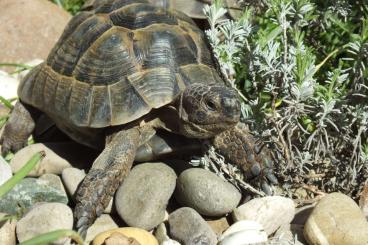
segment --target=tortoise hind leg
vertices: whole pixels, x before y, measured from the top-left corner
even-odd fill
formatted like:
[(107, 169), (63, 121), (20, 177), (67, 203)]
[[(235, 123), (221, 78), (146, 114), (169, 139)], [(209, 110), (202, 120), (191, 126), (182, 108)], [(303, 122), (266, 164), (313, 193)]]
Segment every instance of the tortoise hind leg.
[(76, 194), (76, 207), (74, 212), (77, 223), (76, 227), (81, 235), (85, 237), (88, 227), (92, 225), (96, 218), (101, 215), (118, 187), (128, 173), (133, 163), (136, 152), (136, 150), (140, 144), (140, 140), (142, 137), (142, 131), (137, 128), (133, 128), (116, 133), (96, 160), (85, 178), (79, 187)]
[(30, 106), (26, 105), (19, 101), (15, 105), (13, 110), (5, 126), (4, 131), (0, 139), (0, 144), (2, 145), (1, 150), (2, 155), (4, 155), (11, 151), (15, 152), (19, 150), (27, 145), (27, 141), (29, 137), (32, 133), (35, 127), (35, 120), (40, 114), (38, 110)]

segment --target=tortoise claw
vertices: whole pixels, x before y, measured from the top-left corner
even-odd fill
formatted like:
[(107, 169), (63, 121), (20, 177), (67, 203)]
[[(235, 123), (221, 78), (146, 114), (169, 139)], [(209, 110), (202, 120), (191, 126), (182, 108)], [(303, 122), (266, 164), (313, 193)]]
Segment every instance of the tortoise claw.
[(250, 170), (253, 176), (258, 176), (260, 175), (262, 170), (260, 164), (258, 163), (256, 163), (252, 165)]
[(278, 183), (278, 181), (275, 175), (271, 172), (270, 172), (266, 174), (266, 177), (268, 181), (275, 185), (279, 184)]

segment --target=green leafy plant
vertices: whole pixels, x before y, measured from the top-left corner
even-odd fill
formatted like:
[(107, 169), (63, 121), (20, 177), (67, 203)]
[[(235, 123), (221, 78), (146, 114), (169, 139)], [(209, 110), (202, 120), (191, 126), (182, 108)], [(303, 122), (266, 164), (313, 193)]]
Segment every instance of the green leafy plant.
[[(275, 156), (275, 171), (280, 180), (284, 194), (303, 200), (310, 199), (324, 192), (341, 191), (356, 198), (368, 176), (367, 167), (367, 125), (368, 102), (367, 98), (368, 58), (368, 16), (367, 6), (363, 6), (358, 2), (341, 0), (328, 4), (324, 1), (302, 0), (285, 0), (263, 1), (263, 7), (245, 8), (243, 16), (236, 20), (231, 20), (224, 18), (226, 11), (220, 0), (216, 0), (211, 6), (207, 6), (204, 10), (211, 27), (206, 33), (215, 55), (218, 59), (222, 70), (230, 85), (237, 89), (243, 100), (243, 118), (251, 127), (253, 132), (271, 145)], [(307, 190), (307, 196), (299, 196), (300, 189)]]

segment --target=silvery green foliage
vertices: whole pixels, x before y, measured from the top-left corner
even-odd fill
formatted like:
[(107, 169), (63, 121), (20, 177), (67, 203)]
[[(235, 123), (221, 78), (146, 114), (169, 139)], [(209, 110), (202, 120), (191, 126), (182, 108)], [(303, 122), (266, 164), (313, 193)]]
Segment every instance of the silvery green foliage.
[[(363, 27), (362, 34), (354, 36), (355, 40), (344, 45), (346, 56), (339, 59), (350, 65), (343, 67), (339, 65), (328, 70), (322, 70), (328, 60), (340, 50), (336, 50), (327, 55), (324, 60), (317, 62), (316, 52), (305, 43), (305, 29), (316, 23), (316, 6), (309, 0), (280, 0), (266, 1), (267, 7), (257, 17), (251, 9), (246, 9), (243, 16), (236, 21), (225, 19), (226, 10), (218, 0), (204, 10), (210, 24), (210, 29), (206, 33), (215, 54), (230, 85), (236, 88), (243, 99), (243, 119), (250, 123), (255, 134), (265, 137), (267, 141), (272, 143), (276, 159), (276, 170), (287, 194), (291, 195), (303, 186), (314, 186), (318, 192), (340, 191), (355, 195), (368, 176), (367, 167), (368, 159), (367, 124), (368, 105), (367, 101), (368, 53), (368, 20)], [(341, 0), (328, 8), (328, 12), (320, 25), (327, 30), (332, 21), (342, 23), (351, 9), (350, 5)], [(263, 20), (262, 25), (257, 25), (257, 18)]]

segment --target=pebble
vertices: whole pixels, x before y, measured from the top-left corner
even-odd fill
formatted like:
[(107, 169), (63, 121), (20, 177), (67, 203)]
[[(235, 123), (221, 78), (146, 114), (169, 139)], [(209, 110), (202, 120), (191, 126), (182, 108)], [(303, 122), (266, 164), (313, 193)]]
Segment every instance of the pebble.
[[(0, 96), (4, 97), (6, 99), (14, 98), (17, 97), (17, 90), (19, 82), (17, 79), (11, 76), (7, 73), (3, 71), (0, 71)], [(1, 7), (1, 3), (0, 1), (0, 5)], [(1, 44), (1, 39), (0, 42)], [(1, 16), (0, 18), (1, 20)], [(0, 28), (1, 30), (1, 26)]]
[(355, 202), (349, 197), (340, 193), (331, 193), (322, 198), (317, 204), (306, 222), (304, 229), (304, 235), (309, 244), (324, 244), (345, 245), (343, 244), (355, 245), (368, 244), (368, 224), (363, 213)]
[(171, 213), (169, 217), (170, 237), (178, 241), (184, 245), (194, 245), (198, 244), (207, 245), (213, 245), (217, 244), (217, 238), (215, 233), (202, 217), (193, 209), (188, 207), (183, 207)]
[[(23, 217), (18, 221), (16, 227), (16, 231), (17, 237), (20, 242), (30, 239), (38, 235), (52, 231), (60, 229), (72, 229), (73, 225), (73, 216), (72, 211), (67, 205), (60, 203), (41, 203), (33, 208)], [(69, 238), (62, 238), (53, 243), (62, 244), (69, 240)]]
[(133, 238), (129, 238), (122, 234), (115, 232), (110, 235), (110, 237), (106, 238), (103, 244), (106, 245), (142, 245), (137, 240)]
[(6, 181), (12, 177), (12, 173), (10, 165), (8, 164), (2, 156), (0, 156), (0, 185), (1, 185), (6, 182)]
[(111, 217), (110, 215), (106, 214), (102, 214), (101, 216), (97, 218), (95, 222), (88, 228), (85, 241), (88, 245), (92, 240), (94, 240), (96, 236), (103, 232), (113, 229), (118, 228), (118, 226)]
[(65, 193), (64, 193), (58, 189), (56, 189), (49, 185), (47, 181), (33, 178), (25, 178), (20, 181), (12, 190), (3, 196), (0, 200), (0, 212), (3, 212), (11, 214), (15, 214), (19, 211), (29, 209), (34, 205), (39, 202), (47, 202), (68, 203), (68, 199)]
[(41, 143), (36, 143), (38, 144), (33, 144), (26, 147), (17, 152), (12, 159), (10, 163), (13, 173), (17, 172), (18, 170), (22, 168), (31, 157), (35, 154), (40, 151), (45, 151), (46, 155), (34, 168), (27, 176), (38, 177), (45, 173), (60, 174), (62, 173), (62, 170), (71, 166), (69, 162), (59, 156), (50, 149), (45, 145)]
[[(75, 168), (65, 168), (62, 172), (61, 177), (62, 175), (62, 180), (66, 189), (68, 193), (72, 198), (74, 201), (75, 196), (76, 195), (74, 195), (79, 185), (86, 175), (85, 171)], [(114, 198), (112, 198), (109, 203), (109, 204), (104, 211), (104, 213), (111, 213), (113, 204)]]
[(166, 207), (169, 200), (175, 188), (176, 180), (176, 173), (169, 167), (162, 163), (146, 163), (135, 166), (119, 188), (115, 197), (116, 207), (117, 211), (120, 216), (128, 225), (149, 230), (161, 223), (164, 219)]
[(129, 237), (133, 238), (138, 241), (141, 245), (158, 245), (158, 242), (154, 236), (150, 233), (143, 229), (138, 228), (134, 227), (124, 227), (122, 228), (118, 228), (109, 230), (104, 232), (97, 235), (93, 241), (92, 245), (102, 245), (106, 239), (110, 237), (111, 235), (115, 233), (119, 233), (127, 237)]
[[(0, 244), (3, 245), (15, 245), (16, 243), (16, 238), (15, 233), (16, 223), (17, 223), (16, 219), (6, 219), (8, 220), (0, 221)], [(0, 220), (2, 220), (6, 214), (4, 213), (0, 213)]]
[(175, 194), (176, 199), (183, 205), (193, 208), (200, 214), (210, 216), (222, 216), (232, 211), (238, 204), (241, 198), (241, 193), (231, 184), (225, 181), (210, 171), (199, 168), (191, 168), (181, 173), (178, 179)]
[(221, 217), (221, 218), (214, 220), (206, 220), (206, 221), (210, 226), (214, 232), (215, 232), (217, 236), (220, 236), (225, 230), (229, 228), (229, 223), (226, 217)]
[(249, 220), (243, 220), (235, 223), (228, 228), (222, 235), (219, 239), (220, 245), (236, 245), (257, 244), (265, 244), (268, 240), (267, 235), (263, 228), (263, 226), (255, 221)]
[(240, 206), (233, 211), (233, 221), (248, 220), (252, 220), (256, 221), (262, 225), (268, 235), (272, 234), (280, 227), (285, 224), (290, 224), (294, 217), (295, 213), (295, 207), (294, 203), (291, 199), (279, 196), (270, 196), (266, 197), (258, 198), (253, 199), (246, 203)]
[(166, 228), (165, 223), (161, 223), (155, 230), (155, 232), (154, 234), (160, 245), (180, 245), (180, 243), (174, 240), (170, 239), (170, 238), (167, 233), (167, 229)]
[(42, 180), (47, 182), (47, 185), (58, 190), (64, 194), (66, 197), (67, 195), (65, 189), (60, 177), (58, 175), (52, 174), (44, 174), (38, 178), (38, 180)]
[[(23, 63), (38, 58), (45, 59), (52, 48), (60, 36), (64, 28), (71, 17), (70, 14), (50, 1), (40, 0), (0, 0), (0, 7), (0, 34), (1, 32), (0, 45), (1, 49), (0, 56), (1, 63)], [(15, 70), (6, 68), (6, 70)]]

